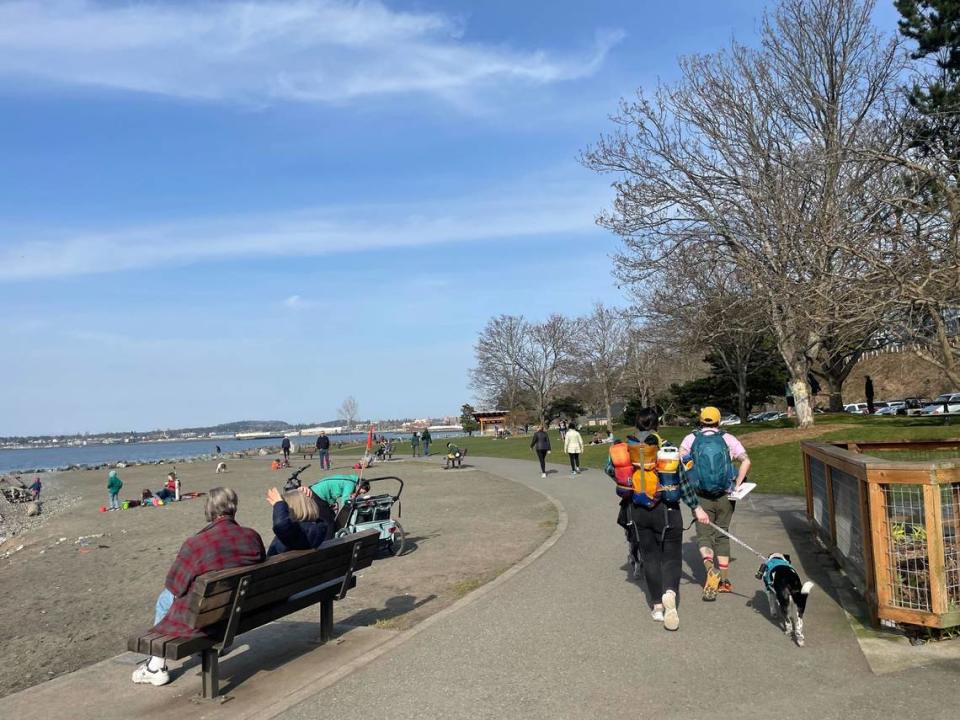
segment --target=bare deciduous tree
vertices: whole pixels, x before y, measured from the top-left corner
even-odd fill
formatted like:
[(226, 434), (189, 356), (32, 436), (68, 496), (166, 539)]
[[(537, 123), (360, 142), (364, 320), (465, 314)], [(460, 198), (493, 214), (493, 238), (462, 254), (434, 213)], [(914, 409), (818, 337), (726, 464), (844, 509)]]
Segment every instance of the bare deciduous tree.
[(877, 140), (876, 128), (902, 68), (897, 41), (880, 38), (871, 25), (872, 0), (782, 0), (762, 22), (760, 49), (754, 50), (735, 43), (725, 52), (681, 60), (682, 79), (674, 86), (660, 86), (652, 100), (639, 95), (633, 102), (623, 101), (615, 121), (620, 129), (584, 153), (584, 163), (597, 171), (617, 174), (615, 206), (598, 221), (622, 237), (625, 248), (617, 259), (618, 276), (629, 285), (669, 279), (672, 262), (684, 251), (707, 247), (734, 267), (763, 312), (787, 366), (800, 426), (813, 425), (808, 379), (812, 357), (818, 354), (824, 328), (832, 321), (834, 334), (845, 332), (850, 320), (874, 309), (869, 286), (859, 282), (862, 260), (842, 251), (843, 244), (866, 235), (879, 209), (862, 203), (864, 187), (881, 168), (881, 163), (859, 151)]
[(358, 404), (353, 396), (348, 396), (343, 402), (337, 412), (339, 418), (344, 420), (347, 427), (352, 429), (358, 417)]
[(601, 303), (596, 303), (591, 314), (581, 320), (579, 333), (576, 340), (577, 361), (582, 367), (585, 378), (594, 389), (602, 406), (606, 418), (608, 432), (612, 432), (612, 404), (622, 390), (628, 367), (628, 360), (630, 348), (631, 326), (629, 319), (620, 311), (604, 307)]
[(539, 323), (531, 324), (521, 316), (502, 315), (490, 320), (479, 336), (475, 349), (477, 365), (471, 373), (474, 387), (488, 394), (511, 392), (514, 398), (525, 392), (531, 395), (539, 421), (544, 422), (547, 406), (567, 375), (578, 322), (556, 314)]

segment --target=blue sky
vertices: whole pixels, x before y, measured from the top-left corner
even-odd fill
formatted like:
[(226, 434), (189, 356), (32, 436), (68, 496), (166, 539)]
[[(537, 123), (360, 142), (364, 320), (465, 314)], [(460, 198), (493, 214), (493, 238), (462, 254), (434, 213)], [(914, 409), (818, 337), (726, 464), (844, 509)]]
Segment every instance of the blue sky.
[[(350, 394), (366, 418), (451, 415), (472, 397), (467, 378), (475, 335), (492, 314), (583, 314), (593, 302), (625, 303), (611, 278), (609, 257), (618, 244), (592, 221), (611, 197), (608, 182), (579, 167), (576, 154), (606, 129), (619, 97), (675, 76), (677, 55), (720, 48), (731, 36), (751, 42), (763, 1), (587, 2), (266, 0), (250, 2), (101, 2), (94, 0), (0, 1), (0, 323), (1, 435), (117, 430), (209, 424), (240, 419), (327, 420)], [(884, 5), (877, 19), (892, 30), (895, 13)]]

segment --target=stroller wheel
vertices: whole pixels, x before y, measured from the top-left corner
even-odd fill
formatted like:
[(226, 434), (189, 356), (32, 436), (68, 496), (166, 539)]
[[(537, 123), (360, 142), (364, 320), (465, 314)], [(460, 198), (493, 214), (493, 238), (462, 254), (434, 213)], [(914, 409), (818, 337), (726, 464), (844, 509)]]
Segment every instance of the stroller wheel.
[(391, 534), (391, 538), (388, 542), (388, 549), (390, 554), (395, 557), (402, 554), (405, 546), (405, 533), (399, 522), (395, 522), (395, 531)]

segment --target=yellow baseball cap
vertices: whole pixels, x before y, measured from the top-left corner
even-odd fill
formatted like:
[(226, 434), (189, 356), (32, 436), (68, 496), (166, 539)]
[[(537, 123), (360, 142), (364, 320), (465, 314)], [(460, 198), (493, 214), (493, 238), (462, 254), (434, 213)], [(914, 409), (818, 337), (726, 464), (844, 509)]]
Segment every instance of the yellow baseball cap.
[(718, 408), (712, 406), (708, 406), (701, 409), (699, 417), (701, 423), (707, 425), (716, 425), (720, 423), (721, 414)]

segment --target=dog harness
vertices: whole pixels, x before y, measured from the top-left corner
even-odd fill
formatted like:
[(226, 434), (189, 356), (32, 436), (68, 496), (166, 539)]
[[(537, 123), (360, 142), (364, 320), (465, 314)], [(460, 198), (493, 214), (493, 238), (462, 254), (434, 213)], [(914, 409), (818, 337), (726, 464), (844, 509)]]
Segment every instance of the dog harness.
[(766, 562), (762, 580), (766, 589), (772, 590), (772, 571), (778, 567), (784, 566), (792, 568), (792, 564), (783, 558), (779, 557), (770, 557)]

